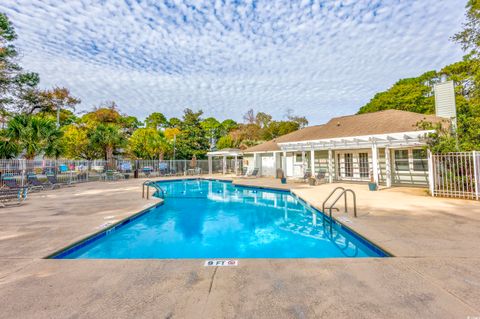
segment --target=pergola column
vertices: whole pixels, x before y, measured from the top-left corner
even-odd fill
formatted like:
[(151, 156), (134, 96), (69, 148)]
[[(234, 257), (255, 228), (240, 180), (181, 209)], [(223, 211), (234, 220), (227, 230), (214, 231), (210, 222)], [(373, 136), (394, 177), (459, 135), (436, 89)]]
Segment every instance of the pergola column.
[(371, 149), (372, 151), (372, 170), (374, 181), (374, 182), (378, 184), (379, 180), (378, 162), (378, 150), (377, 146), (375, 142), (373, 142), (372, 145)]
[(213, 161), (212, 156), (208, 156), (208, 171), (209, 175), (212, 175), (213, 167)]
[(386, 186), (391, 188), (392, 184), (391, 163), (390, 149), (389, 147), (385, 147), (385, 156), (386, 174)]
[(222, 162), (223, 166), (222, 164), (223, 168), (223, 174), (226, 174), (227, 168), (227, 159), (226, 155), (223, 155)]
[(334, 168), (333, 165), (333, 152), (330, 148), (328, 151), (328, 170), (329, 178), (328, 176), (329, 183), (333, 183)]
[(278, 165), (278, 152), (275, 152), (273, 153), (274, 161), (275, 177), (277, 177), (277, 169), (279, 168)]
[(287, 157), (287, 152), (285, 151), (283, 151), (282, 158), (282, 170), (285, 178), (287, 175), (287, 169), (286, 165)]
[(314, 149), (311, 149), (310, 154), (310, 164), (311, 176), (314, 177), (315, 175), (315, 153)]
[(301, 154), (302, 156), (302, 165), (303, 173), (302, 171), (303, 175), (305, 173), (306, 159), (306, 152), (304, 151), (303, 150)]
[(236, 154), (234, 157), (234, 166), (235, 174), (238, 174), (238, 157)]

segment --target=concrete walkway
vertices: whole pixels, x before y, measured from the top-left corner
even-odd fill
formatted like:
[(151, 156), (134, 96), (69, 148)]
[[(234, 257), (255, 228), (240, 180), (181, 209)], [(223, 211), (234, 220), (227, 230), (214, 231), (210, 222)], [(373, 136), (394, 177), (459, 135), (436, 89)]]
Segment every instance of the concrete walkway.
[[(90, 183), (60, 190), (33, 194), (23, 206), (0, 209), (0, 318), (282, 318), (462, 318), (480, 316), (480, 244), (480, 202), (428, 198), (421, 189), (398, 188), (369, 193), (364, 185), (350, 185), (358, 194), (359, 217), (355, 219), (349, 214), (337, 213), (336, 217), (350, 227), (394, 254), (396, 258), (341, 259), (241, 259), (238, 267), (203, 267), (203, 260), (48, 260), (44, 257), (108, 225), (157, 203), (141, 199), (141, 179), (110, 183)], [(289, 188), (317, 207), (333, 185), (309, 187), (303, 184), (282, 185), (275, 179), (243, 179), (236, 183)]]

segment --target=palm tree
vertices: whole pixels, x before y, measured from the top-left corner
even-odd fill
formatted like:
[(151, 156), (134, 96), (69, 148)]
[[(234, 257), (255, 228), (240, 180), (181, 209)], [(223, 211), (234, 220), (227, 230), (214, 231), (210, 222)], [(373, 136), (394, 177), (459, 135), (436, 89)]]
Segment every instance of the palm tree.
[(5, 133), (5, 138), (7, 138), (9, 143), (15, 143), (17, 146), (20, 152), (24, 152), (24, 157), (27, 159), (33, 159), (38, 155), (44, 153), (48, 156), (54, 154), (57, 158), (61, 153), (59, 143), (61, 132), (56, 126), (55, 122), (53, 120), (36, 116), (30, 116), (23, 114), (14, 116), (8, 123), (8, 126)]
[(113, 160), (113, 154), (115, 149), (122, 146), (124, 143), (125, 139), (120, 127), (117, 125), (109, 123), (105, 124), (99, 124), (93, 131), (90, 137), (92, 143), (102, 149), (104, 154), (104, 157), (109, 165), (111, 165)]

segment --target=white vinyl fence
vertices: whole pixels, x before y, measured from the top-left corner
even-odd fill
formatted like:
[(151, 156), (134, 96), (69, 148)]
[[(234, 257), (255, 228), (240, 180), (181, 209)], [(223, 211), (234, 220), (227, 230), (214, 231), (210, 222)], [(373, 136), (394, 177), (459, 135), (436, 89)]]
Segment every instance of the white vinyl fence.
[(479, 200), (480, 192), (479, 186), (480, 184), (480, 153), (474, 151), (472, 152), (462, 152), (443, 154), (438, 154), (432, 155), (432, 171), (433, 175), (431, 179), (433, 183), (430, 187), (433, 196), (450, 197), (473, 199)]
[[(0, 179), (3, 185), (6, 179), (14, 180), (18, 185), (23, 186), (28, 184), (29, 180), (33, 175), (42, 182), (47, 180), (47, 175), (54, 175), (59, 182), (83, 182), (103, 180), (150, 177), (175, 176), (187, 176), (208, 174), (208, 160), (134, 160), (125, 159), (115, 160), (110, 163), (104, 160), (48, 160), (0, 159)], [(213, 174), (218, 174), (223, 172), (223, 164), (222, 160), (213, 160), (212, 171)], [(227, 160), (227, 171), (231, 172), (230, 168), (235, 166), (234, 160)], [(241, 169), (241, 160), (238, 160), (238, 165)]]

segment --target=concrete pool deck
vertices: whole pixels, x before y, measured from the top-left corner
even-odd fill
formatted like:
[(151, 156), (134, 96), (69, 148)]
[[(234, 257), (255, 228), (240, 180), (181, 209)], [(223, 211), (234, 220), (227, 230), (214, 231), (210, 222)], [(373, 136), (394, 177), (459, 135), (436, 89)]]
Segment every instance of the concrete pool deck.
[[(349, 214), (335, 213), (335, 217), (354, 230), (392, 253), (395, 258), (343, 259), (240, 259), (238, 267), (203, 267), (204, 260), (49, 260), (44, 257), (113, 223), (156, 203), (155, 199), (141, 199), (141, 179), (115, 182), (94, 182), (64, 189), (33, 194), (23, 206), (0, 209), (0, 318), (69, 318), (84, 317), (107, 318), (249, 318), (316, 318), (320, 317), (351, 318), (462, 318), (480, 316), (480, 202), (427, 197), (424, 189), (398, 188), (369, 192), (366, 185), (347, 185), (356, 191), (358, 198), (358, 219)], [(281, 185), (277, 179), (238, 179), (234, 182), (254, 186), (280, 187), (290, 189), (317, 208), (336, 184), (311, 187), (295, 183)]]

